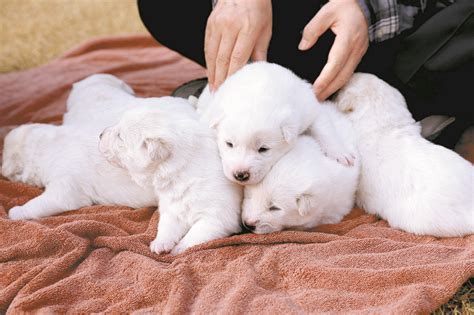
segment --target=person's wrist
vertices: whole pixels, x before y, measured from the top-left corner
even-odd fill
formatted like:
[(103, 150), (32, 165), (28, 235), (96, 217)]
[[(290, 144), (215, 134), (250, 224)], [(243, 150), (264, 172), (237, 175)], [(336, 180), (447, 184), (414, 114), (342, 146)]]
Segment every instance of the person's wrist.
[(371, 21), (371, 16), (370, 12), (369, 5), (366, 0), (356, 0), (356, 1), (364, 16), (368, 27), (372, 24)]

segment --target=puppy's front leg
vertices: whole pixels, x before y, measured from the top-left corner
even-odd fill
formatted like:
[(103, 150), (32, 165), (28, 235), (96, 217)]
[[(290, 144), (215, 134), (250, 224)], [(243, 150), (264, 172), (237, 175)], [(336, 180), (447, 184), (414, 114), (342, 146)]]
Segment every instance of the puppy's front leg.
[(61, 183), (52, 183), (46, 187), (45, 191), (39, 196), (29, 201), (23, 205), (14, 207), (10, 209), (8, 215), (10, 219), (14, 220), (31, 219), (35, 219), (58, 214), (63, 212), (80, 208), (92, 204), (88, 198), (83, 198), (78, 191), (73, 189), (67, 182), (62, 181)]
[(160, 217), (158, 225), (158, 229), (156, 238), (150, 243), (150, 250), (158, 254), (163, 253), (170, 252), (172, 248), (176, 245), (186, 232), (187, 228), (186, 224), (173, 214), (173, 212), (169, 213), (167, 211), (163, 213), (160, 213)]
[(319, 111), (316, 119), (310, 129), (311, 136), (320, 144), (323, 153), (343, 165), (350, 166), (354, 166), (355, 157), (355, 153), (350, 150), (344, 142), (340, 133), (335, 126), (332, 120), (330, 113), (323, 107), (332, 105), (322, 105), (322, 107)]
[(171, 252), (173, 255), (178, 254), (184, 251), (188, 248), (212, 240), (228, 236), (229, 235), (226, 230), (221, 224), (221, 223), (215, 220), (205, 219), (201, 219), (193, 225), (190, 229), (177, 245), (173, 248)]

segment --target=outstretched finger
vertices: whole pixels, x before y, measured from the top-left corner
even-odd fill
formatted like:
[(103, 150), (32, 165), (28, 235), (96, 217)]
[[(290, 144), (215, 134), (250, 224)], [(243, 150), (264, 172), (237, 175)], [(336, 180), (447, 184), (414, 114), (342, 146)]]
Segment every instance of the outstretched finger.
[(271, 38), (272, 35), (271, 28), (268, 30), (263, 32), (263, 33), (256, 41), (256, 43), (251, 56), (252, 61), (265, 61), (267, 60), (267, 56), (269, 45)]
[(205, 41), (204, 50), (206, 63), (207, 73), (209, 85), (212, 91), (214, 88), (215, 77), (216, 61), (217, 55), (219, 48), (219, 43), (221, 39), (221, 34), (213, 31), (209, 24), (206, 28), (205, 37)]
[(228, 69), (227, 76), (231, 75), (244, 66), (249, 60), (253, 47), (255, 43), (255, 36), (253, 36), (249, 33), (244, 30), (240, 31), (235, 43), (230, 60), (230, 64)]
[(227, 32), (226, 34), (222, 36), (220, 41), (217, 55), (215, 65), (215, 71), (214, 90), (216, 90), (224, 81), (226, 79), (230, 63), (231, 56), (235, 45), (235, 42), (237, 38), (237, 34), (231, 32)]

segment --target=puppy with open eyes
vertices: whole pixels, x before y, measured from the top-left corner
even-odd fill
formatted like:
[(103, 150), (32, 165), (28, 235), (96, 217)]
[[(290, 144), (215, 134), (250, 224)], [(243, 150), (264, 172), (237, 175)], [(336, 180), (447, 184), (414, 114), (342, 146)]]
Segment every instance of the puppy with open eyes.
[(219, 149), (225, 174), (228, 179), (242, 185), (250, 185), (259, 183), (277, 161), (295, 145), (298, 136), (309, 130), (320, 145), (324, 153), (344, 165), (351, 166), (354, 162), (354, 152), (345, 147), (338, 132), (325, 109), (326, 105), (320, 104), (316, 99), (311, 85), (298, 77), (289, 70), (279, 65), (263, 62), (257, 62), (245, 66), (226, 80), (215, 93), (211, 94), (208, 88), (204, 90), (197, 103), (197, 110), (202, 120), (216, 130)]
[(442, 237), (461, 236), (474, 233), (474, 168), (472, 164), (452, 151), (423, 139), (420, 133), (420, 127), (412, 117), (400, 92), (372, 74), (355, 73), (349, 82), (337, 95), (336, 104), (343, 111), (353, 124), (361, 158), (361, 175), (357, 195), (357, 203), (369, 213), (378, 215), (387, 220), (390, 226), (413, 233)]
[(27, 124), (13, 129), (5, 138), (3, 155), (2, 170), (2, 175), (11, 180), (46, 188), (42, 194), (23, 205), (14, 207), (8, 211), (8, 217), (15, 220), (26, 219), (36, 219), (95, 204), (117, 204), (136, 208), (156, 206), (157, 202), (152, 188), (141, 187), (134, 182), (126, 171), (111, 165), (103, 158), (98, 149), (98, 134), (88, 132), (69, 126), (56, 126), (44, 124)]
[(350, 122), (334, 106), (328, 105), (328, 114), (335, 123), (337, 129), (343, 137), (344, 145), (357, 155), (353, 167), (346, 167), (325, 156), (318, 143), (311, 136), (299, 136), (294, 147), (279, 160), (275, 164), (261, 182), (255, 185), (245, 185), (244, 200), (242, 208), (242, 220), (245, 227), (253, 232), (259, 234), (274, 232), (286, 229), (308, 229), (323, 224), (338, 223), (354, 206), (355, 196), (360, 168), (355, 139)]
[(242, 191), (240, 186), (227, 180), (223, 173), (214, 133), (204, 124), (199, 121), (196, 111), (186, 100), (168, 97), (172, 102), (153, 107), (142, 107), (126, 111), (117, 124), (105, 130), (100, 142), (100, 150), (110, 162), (128, 171), (137, 183), (144, 187), (152, 187), (159, 201), (160, 217), (157, 236), (150, 246), (152, 251), (158, 253), (169, 252), (177, 254), (192, 246), (211, 240), (231, 235), (241, 230), (240, 222)]

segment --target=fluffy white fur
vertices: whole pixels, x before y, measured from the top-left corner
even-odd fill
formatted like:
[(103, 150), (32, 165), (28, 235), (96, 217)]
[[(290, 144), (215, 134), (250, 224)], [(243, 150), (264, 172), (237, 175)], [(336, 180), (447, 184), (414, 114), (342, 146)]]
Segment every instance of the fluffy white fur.
[(152, 189), (138, 186), (124, 170), (111, 165), (103, 158), (98, 149), (98, 136), (94, 133), (86, 133), (73, 127), (38, 124), (22, 125), (12, 131), (5, 137), (2, 167), (2, 174), (8, 179), (46, 188), (43, 193), (22, 206), (13, 207), (8, 214), (11, 219), (35, 219), (95, 204), (119, 204), (136, 208), (151, 206), (156, 206), (157, 202)]
[(368, 212), (384, 218), (393, 227), (417, 234), (426, 234), (440, 237), (459, 236), (474, 233), (474, 209), (473, 194), (474, 170), (473, 165), (452, 151), (424, 140), (420, 134), (420, 126), (415, 122), (407, 108), (404, 98), (397, 90), (373, 75), (359, 73), (354, 75), (345, 88), (339, 92), (336, 101), (339, 108), (346, 112), (353, 124), (358, 141), (358, 147), (361, 157), (361, 175), (357, 198), (357, 203)]
[(149, 245), (152, 251), (158, 253), (166, 252), (179, 253), (192, 246), (211, 240), (227, 236), (240, 231), (240, 208), (242, 197), (242, 189), (237, 185), (227, 180), (224, 176), (213, 131), (204, 124), (198, 121), (197, 113), (185, 99), (167, 97), (160, 106), (142, 107), (125, 112), (119, 123), (105, 130), (100, 143), (101, 150), (109, 161), (126, 169), (141, 186), (153, 188), (159, 200), (160, 219), (156, 239)]
[(202, 120), (209, 123), (210, 127), (216, 129), (219, 149), (225, 174), (228, 179), (243, 185), (255, 184), (261, 181), (273, 165), (295, 144), (297, 137), (307, 130), (313, 124), (313, 134), (327, 155), (346, 165), (352, 165), (355, 155), (339, 141), (338, 131), (322, 109), (322, 105), (316, 100), (312, 86), (307, 82), (299, 78), (289, 70), (278, 65), (264, 62), (259, 62), (247, 65), (226, 80), (213, 95), (207, 87), (198, 100), (197, 108)]
[(74, 84), (67, 101), (67, 112), (63, 118), (63, 125), (72, 125), (81, 126), (82, 129), (86, 128), (101, 132), (105, 128), (117, 123), (124, 111), (135, 107), (147, 102), (152, 102), (158, 98), (138, 98), (134, 96), (134, 91), (126, 83), (114, 76), (109, 74), (94, 74)]
[[(265, 177), (258, 185), (245, 185), (242, 219), (244, 224), (255, 233), (268, 233), (288, 229), (308, 229), (321, 224), (338, 223), (353, 208), (359, 173), (359, 165), (357, 157), (353, 167), (346, 167), (340, 164), (324, 155), (318, 143), (312, 138), (308, 136), (300, 136), (297, 140), (295, 146), (276, 163)], [(346, 147), (350, 148), (352, 152), (357, 152), (355, 140), (350, 122), (332, 106), (327, 105), (327, 113), (333, 120), (336, 127), (344, 138)]]

